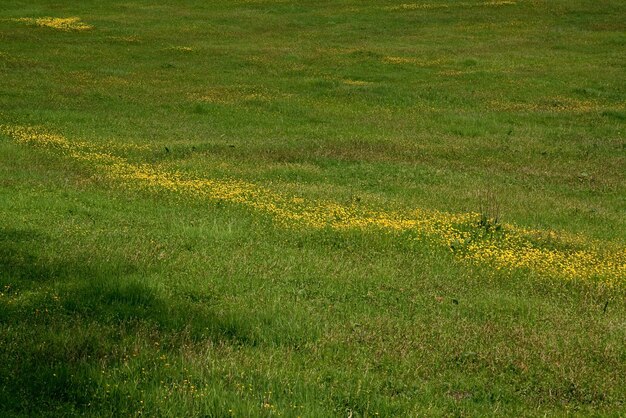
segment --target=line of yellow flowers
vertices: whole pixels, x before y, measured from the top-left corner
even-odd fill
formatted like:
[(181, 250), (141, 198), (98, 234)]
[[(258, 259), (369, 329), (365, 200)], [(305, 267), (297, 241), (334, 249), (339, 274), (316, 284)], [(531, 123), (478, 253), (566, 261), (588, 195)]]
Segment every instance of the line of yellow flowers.
[(512, 5), (516, 5), (517, 1), (507, 0), (503, 0), (499, 1), (496, 0), (492, 1), (488, 1), (472, 3), (470, 2), (456, 2), (451, 4), (443, 3), (406, 3), (394, 6), (388, 6), (384, 9), (393, 11), (400, 10), (417, 10), (440, 9), (447, 9), (455, 7), (494, 7)]
[(58, 150), (75, 159), (95, 165), (98, 175), (128, 187), (168, 191), (195, 198), (239, 204), (269, 215), (282, 227), (344, 230), (353, 229), (389, 232), (411, 231), (415, 239), (427, 239), (452, 250), (463, 260), (489, 264), (498, 269), (526, 269), (541, 275), (576, 280), (595, 280), (601, 285), (611, 287), (624, 285), (626, 281), (626, 249), (610, 243), (591, 240), (579, 235), (527, 229), (505, 223), (497, 234), (486, 234), (477, 226), (481, 215), (475, 213), (456, 214), (418, 209), (402, 213), (367, 209), (356, 205), (343, 205), (329, 201), (310, 201), (300, 197), (288, 196), (252, 183), (238, 180), (190, 179), (177, 172), (165, 171), (148, 164), (135, 164), (110, 153), (110, 147), (100, 147), (83, 141), (71, 141), (64, 137), (38, 128), (0, 124), (0, 132), (19, 142)]
[(41, 18), (19, 18), (11, 19), (12, 21), (25, 23), (41, 27), (45, 27), (68, 32), (69, 31), (84, 31), (93, 29), (93, 26), (87, 24), (81, 21), (79, 17), (58, 18), (52, 17), (43, 17)]

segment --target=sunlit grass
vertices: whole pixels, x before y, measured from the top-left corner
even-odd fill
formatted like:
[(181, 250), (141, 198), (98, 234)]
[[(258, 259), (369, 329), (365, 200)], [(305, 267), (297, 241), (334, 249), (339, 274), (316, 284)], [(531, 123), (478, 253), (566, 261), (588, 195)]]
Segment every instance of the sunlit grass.
[(0, 393), (0, 416), (368, 416), (624, 416), (626, 382), (624, 353), (626, 305), (626, 169), (625, 3), (612, 0), (421, 1), (355, 1), (218, 0), (181, 3), (135, 0), (118, 3), (96, 1), (66, 2), (5, 0), (0, 9)]
[[(346, 206), (328, 201), (308, 201), (298, 196), (287, 196), (253, 184), (237, 180), (189, 179), (177, 172), (168, 172), (146, 165), (130, 164), (122, 158), (104, 152), (84, 151), (90, 146), (83, 142), (72, 142), (62, 136), (30, 127), (8, 126), (0, 125), (0, 131), (23, 143), (60, 149), (72, 158), (94, 164), (97, 176), (111, 179), (124, 187), (173, 192), (186, 197), (239, 204), (272, 216), (278, 225), (290, 228), (343, 229), (375, 230), (381, 233), (399, 231), (412, 231), (417, 239), (428, 239), (459, 253), (463, 259), (490, 263), (496, 268), (526, 268), (540, 274), (568, 279), (591, 280), (611, 287), (624, 285), (626, 274), (626, 248), (616, 248), (610, 243), (590, 242), (582, 236), (566, 239), (575, 243), (574, 249), (562, 242), (556, 231), (534, 231), (510, 225), (498, 225), (498, 233), (490, 234), (479, 226), (480, 213), (455, 214), (417, 209), (409, 213), (393, 213), (377, 211), (358, 205)], [(542, 236), (548, 237), (549, 249), (542, 246)]]

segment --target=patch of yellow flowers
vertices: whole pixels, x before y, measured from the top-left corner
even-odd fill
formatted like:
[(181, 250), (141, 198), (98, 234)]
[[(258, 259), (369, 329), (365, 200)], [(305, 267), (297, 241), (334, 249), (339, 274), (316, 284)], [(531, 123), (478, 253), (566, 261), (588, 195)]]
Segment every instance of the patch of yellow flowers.
[(21, 22), (41, 27), (50, 28), (63, 31), (84, 31), (93, 29), (93, 26), (87, 24), (81, 21), (81, 19), (77, 17), (60, 18), (50, 17), (43, 17), (41, 18), (17, 18), (12, 20), (17, 22)]
[(386, 56), (382, 58), (383, 62), (390, 64), (411, 64), (422, 67), (442, 65), (445, 61), (443, 59), (423, 60), (413, 57)]
[(538, 274), (573, 280), (593, 280), (606, 287), (623, 286), (626, 281), (626, 249), (610, 243), (592, 241), (583, 236), (527, 229), (505, 223), (496, 234), (479, 227), (480, 214), (474, 213), (455, 214), (421, 209), (405, 212), (376, 211), (355, 205), (343, 205), (329, 201), (310, 201), (301, 197), (287, 196), (255, 184), (238, 180), (191, 179), (177, 172), (165, 171), (148, 164), (133, 164), (122, 158), (111, 154), (105, 148), (78, 141), (72, 142), (63, 136), (35, 128), (0, 124), (0, 132), (19, 142), (57, 150), (75, 159), (93, 164), (99, 176), (127, 187), (170, 192), (199, 199), (225, 202), (242, 205), (270, 216), (282, 227), (345, 230), (372, 230), (389, 233), (409, 231), (415, 239), (427, 240), (450, 249), (462, 260), (489, 264), (498, 269), (524, 269)]
[(596, 101), (586, 100), (585, 101), (564, 97), (551, 97), (539, 102), (529, 103), (522, 103), (495, 101), (491, 101), (489, 104), (492, 109), (496, 109), (501, 111), (524, 112), (564, 113), (566, 112), (575, 113), (581, 113), (598, 112), (606, 110), (610, 110), (623, 111), (626, 107), (626, 103), (618, 103), (610, 105), (604, 104)]
[(487, 1), (474, 3), (464, 2), (456, 2), (452, 4), (438, 3), (406, 3), (395, 6), (390, 6), (385, 9), (389, 10), (418, 10), (441, 9), (445, 9), (453, 7), (493, 7), (511, 5), (516, 5), (516, 1), (509, 1), (505, 0), (499, 1)]

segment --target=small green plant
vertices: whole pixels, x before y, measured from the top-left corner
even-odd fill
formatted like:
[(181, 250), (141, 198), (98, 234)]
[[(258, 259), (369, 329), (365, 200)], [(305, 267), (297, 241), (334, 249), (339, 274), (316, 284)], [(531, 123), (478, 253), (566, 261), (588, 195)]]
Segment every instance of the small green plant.
[(492, 189), (491, 189), (480, 192), (478, 196), (480, 219), (478, 223), (479, 228), (484, 229), (487, 233), (501, 230), (501, 214), (500, 210), (501, 208), (500, 203), (496, 195)]

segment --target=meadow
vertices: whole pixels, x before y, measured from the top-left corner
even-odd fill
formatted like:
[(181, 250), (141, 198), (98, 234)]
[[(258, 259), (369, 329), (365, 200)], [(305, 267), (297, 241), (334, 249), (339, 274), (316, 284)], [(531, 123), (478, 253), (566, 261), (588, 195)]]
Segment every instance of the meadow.
[(626, 5), (622, 0), (428, 0), (405, 3), (395, 0), (189, 0), (177, 2), (142, 0), (76, 2), (3, 0), (0, 10), (0, 416), (300, 417), (501, 416), (625, 416), (626, 408)]

